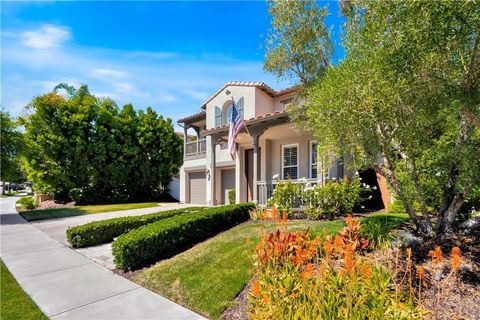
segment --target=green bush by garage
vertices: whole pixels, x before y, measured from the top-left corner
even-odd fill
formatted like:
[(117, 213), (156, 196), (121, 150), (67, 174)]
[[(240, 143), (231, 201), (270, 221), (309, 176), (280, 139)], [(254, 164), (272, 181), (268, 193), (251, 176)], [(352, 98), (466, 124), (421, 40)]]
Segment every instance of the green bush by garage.
[(82, 225), (68, 228), (66, 232), (69, 243), (74, 247), (79, 248), (97, 245), (112, 242), (116, 236), (117, 237), (132, 230), (140, 227), (160, 220), (187, 213), (195, 212), (202, 209), (201, 207), (192, 207), (188, 208), (185, 208), (160, 212), (138, 216), (130, 216), (92, 222)]
[(117, 267), (125, 270), (130, 269), (136, 269), (152, 263), (164, 258), (170, 257), (197, 243), (210, 237), (220, 232), (228, 229), (249, 219), (249, 211), (254, 208), (253, 204), (246, 203), (235, 205), (229, 205), (205, 209), (190, 215), (179, 215), (153, 223), (131, 231), (118, 237), (113, 243), (112, 248), (115, 263)]

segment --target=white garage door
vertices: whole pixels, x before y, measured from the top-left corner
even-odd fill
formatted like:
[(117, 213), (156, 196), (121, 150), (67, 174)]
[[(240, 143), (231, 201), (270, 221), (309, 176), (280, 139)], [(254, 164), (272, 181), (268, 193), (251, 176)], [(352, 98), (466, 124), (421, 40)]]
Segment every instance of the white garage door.
[(189, 173), (190, 189), (189, 188), (190, 199), (190, 203), (197, 204), (206, 204), (206, 181), (205, 172), (193, 172)]

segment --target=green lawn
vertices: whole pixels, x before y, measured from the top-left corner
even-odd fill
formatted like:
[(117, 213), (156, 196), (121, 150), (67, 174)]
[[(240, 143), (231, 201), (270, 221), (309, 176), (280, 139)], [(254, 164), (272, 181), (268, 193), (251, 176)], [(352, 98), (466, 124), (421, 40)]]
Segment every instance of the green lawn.
[(3, 262), (0, 259), (1, 279), (0, 286), (1, 288), (0, 293), (1, 297), (0, 301), (1, 307), (1, 320), (14, 320), (21, 319), (26, 320), (30, 319), (34, 320), (41, 319), (48, 319), (39, 309), (31, 299), (23, 290), (8, 270)]
[[(162, 261), (152, 267), (141, 272), (134, 276), (133, 281), (151, 290), (159, 293), (190, 308), (211, 318), (217, 319), (223, 310), (229, 306), (234, 298), (243, 288), (252, 276), (249, 272), (253, 271), (252, 260), (254, 249), (261, 236), (261, 230), (274, 230), (277, 226), (270, 224), (251, 224), (247, 223), (236, 227), (206, 241), (170, 259)], [(321, 233), (324, 227), (329, 234), (337, 233), (344, 225), (344, 221), (289, 221), (288, 230), (305, 230), (308, 226), (313, 233)], [(407, 220), (406, 215), (380, 214), (371, 215), (378, 219), (397, 224)]]
[(94, 214), (116, 211), (153, 207), (159, 207), (159, 203), (155, 202), (146, 202), (142, 203), (133, 203), (119, 204), (97, 205), (76, 206), (72, 207), (52, 209), (39, 210), (25, 211), (21, 212), (22, 217), (29, 221), (35, 221), (40, 220), (60, 218), (83, 215)]

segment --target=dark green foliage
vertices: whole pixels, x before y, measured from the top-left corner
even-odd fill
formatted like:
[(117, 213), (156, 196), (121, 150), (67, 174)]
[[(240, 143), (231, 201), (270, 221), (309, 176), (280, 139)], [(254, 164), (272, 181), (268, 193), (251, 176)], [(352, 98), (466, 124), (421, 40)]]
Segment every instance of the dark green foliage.
[(139, 268), (164, 258), (169, 257), (184, 250), (185, 249), (222, 231), (226, 230), (249, 219), (249, 210), (254, 208), (254, 204), (239, 204), (237, 205), (229, 205), (205, 209), (195, 213), (179, 215), (153, 223), (131, 231), (119, 237), (112, 243), (112, 251), (116, 266), (125, 270)]
[(132, 216), (122, 217), (99, 221), (92, 222), (82, 225), (68, 228), (66, 232), (69, 243), (78, 248), (97, 245), (112, 242), (116, 237), (147, 224), (151, 223), (177, 215), (185, 213), (194, 212), (202, 209), (198, 207), (192, 207), (190, 208), (186, 208), (160, 212), (138, 216)]
[(63, 96), (55, 92), (34, 98), (27, 109), (31, 113), (23, 119), (28, 150), (26, 167), (29, 177), (40, 192), (54, 194), (57, 199), (73, 199), (79, 204), (96, 203), (141, 202), (161, 199), (172, 176), (176, 174), (182, 163), (182, 140), (176, 135), (170, 119), (165, 119), (150, 108), (136, 112), (131, 104), (120, 108), (110, 99), (99, 99), (89, 93), (85, 85), (76, 90), (66, 85), (61, 85), (56, 89), (66, 89), (68, 94)]
[(36, 205), (35, 204), (35, 200), (32, 198), (34, 197), (25, 196), (27, 197), (23, 197), (17, 201), (17, 204), (19, 204), (21, 208), (28, 210), (32, 210), (35, 209)]
[(361, 228), (360, 232), (361, 232), (362, 237), (368, 240), (370, 245), (374, 248), (386, 248), (390, 246), (394, 236), (392, 232), (394, 228), (398, 228), (399, 224), (406, 222), (408, 219), (406, 214), (377, 214), (373, 216), (370, 216), (362, 221)]
[(23, 135), (17, 128), (17, 124), (11, 117), (9, 113), (2, 110), (0, 110), (0, 130), (1, 128), (0, 136), (1, 160), (0, 181), (19, 182), (23, 182), (24, 174), (21, 165), (20, 157), (23, 145)]

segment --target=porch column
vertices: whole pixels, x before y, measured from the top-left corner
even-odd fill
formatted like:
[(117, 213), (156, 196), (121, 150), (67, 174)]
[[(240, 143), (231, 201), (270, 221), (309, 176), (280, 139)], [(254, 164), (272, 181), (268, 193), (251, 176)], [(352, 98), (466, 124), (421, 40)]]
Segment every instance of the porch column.
[(186, 154), (186, 147), (188, 140), (188, 134), (187, 132), (189, 127), (188, 124), (185, 124), (183, 128), (184, 130), (184, 157)]
[(216, 204), (215, 198), (216, 194), (215, 176), (216, 166), (216, 155), (215, 157), (216, 150), (216, 146), (218, 138), (210, 135), (206, 137), (207, 149), (206, 157), (207, 163), (207, 186), (206, 194), (209, 207), (210, 206), (215, 206)]
[(252, 197), (254, 201), (258, 201), (258, 187), (257, 189), (258, 176), (259, 158), (258, 154), (259, 152), (259, 135), (256, 135), (252, 137), (253, 141), (253, 192)]
[(252, 197), (254, 201), (258, 201), (258, 191), (257, 184), (259, 179), (259, 175), (258, 170), (260, 166), (259, 149), (259, 138), (263, 133), (265, 129), (263, 128), (260, 128), (256, 129), (250, 129), (250, 133), (252, 138), (253, 146), (253, 188)]

